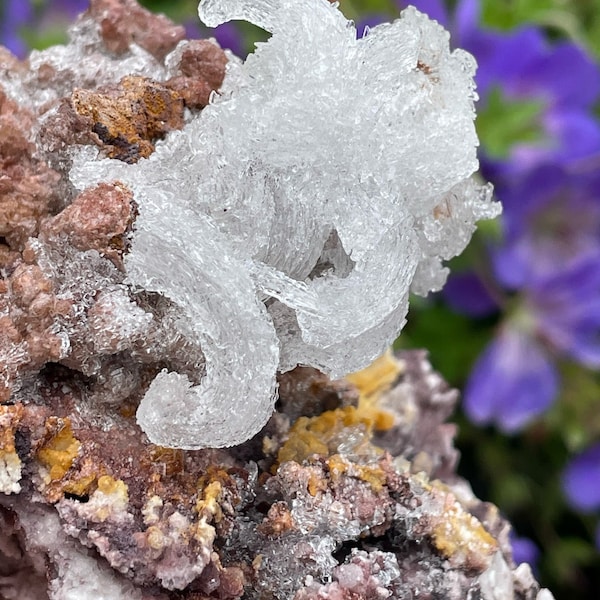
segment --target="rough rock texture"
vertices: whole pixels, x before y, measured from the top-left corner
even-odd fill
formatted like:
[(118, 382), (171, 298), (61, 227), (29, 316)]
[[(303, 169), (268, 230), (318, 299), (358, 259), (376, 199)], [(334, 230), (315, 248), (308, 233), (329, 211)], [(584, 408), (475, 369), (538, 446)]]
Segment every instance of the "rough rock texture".
[(223, 81), (227, 59), (223, 52), (215, 45), (205, 40), (194, 40), (180, 48), (178, 57), (176, 52), (173, 57), (175, 63), (176, 75), (167, 81), (165, 85), (172, 90), (180, 95), (185, 105), (190, 108), (204, 108), (209, 102), (211, 93), (220, 88)]
[(93, 396), (117, 403), (166, 366), (188, 372), (193, 381), (202, 374), (203, 358), (201, 350), (187, 342), (168, 300), (141, 293), (133, 297), (124, 283), (122, 255), (127, 250), (138, 209), (131, 190), (117, 181), (103, 182), (78, 193), (67, 179), (74, 148), (90, 145), (100, 148), (103, 154), (131, 163), (153, 152), (155, 140), (184, 125), (184, 106), (200, 109), (223, 81), (227, 59), (221, 48), (206, 40), (182, 41), (183, 30), (161, 17), (151, 14), (132, 1), (99, 1), (95, 1), (71, 30), (71, 45), (33, 53), (29, 61), (20, 62), (3, 49), (0, 58), (0, 345), (0, 401), (7, 401), (27, 383), (33, 385), (38, 372), (46, 363), (60, 363), (94, 378), (88, 382)]
[[(157, 155), (163, 138), (194, 120), (223, 81), (227, 57), (212, 41), (181, 41), (182, 29), (140, 8), (133, 0), (97, 0), (71, 31), (71, 45), (35, 53), (24, 63), (0, 51), (0, 599), (67, 600), (84, 598), (166, 600), (425, 598), (503, 600), (544, 600), (550, 593), (540, 591), (527, 566), (512, 564), (507, 525), (494, 506), (479, 501), (455, 472), (454, 426), (446, 423), (457, 397), (430, 368), (424, 353), (386, 354), (367, 369), (334, 382), (314, 368), (300, 367), (278, 375), (279, 398), (275, 413), (255, 437), (229, 450), (182, 450), (152, 445), (134, 417), (145, 392), (160, 372), (175, 371), (197, 386), (208, 371), (206, 356), (191, 334), (197, 325), (171, 297), (131, 282), (126, 267), (140, 214), (139, 197), (119, 178), (91, 183), (79, 192), (68, 177), (82, 146), (132, 165)], [(348, 276), (352, 261), (340, 249), (339, 237), (330, 235), (315, 266), (313, 276), (338, 268)], [(192, 249), (179, 247), (167, 234), (153, 241), (176, 272)], [(241, 406), (255, 400), (240, 393), (231, 399)]]
[(0, 268), (10, 268), (17, 257), (16, 253), (22, 251), (28, 238), (37, 235), (42, 218), (54, 210), (58, 200), (53, 188), (58, 184), (59, 175), (47, 167), (45, 162), (34, 156), (35, 147), (30, 140), (30, 133), (34, 123), (34, 115), (26, 108), (20, 107), (8, 97), (0, 87)]
[[(63, 367), (44, 368), (25, 400), (0, 406), (0, 520), (0, 591), (7, 598), (75, 598), (102, 589), (105, 598), (221, 598), (332, 599), (429, 597), (434, 598), (535, 599), (539, 589), (526, 565), (513, 565), (508, 537), (509, 526), (494, 507), (475, 499), (467, 484), (451, 471), (457, 455), (451, 444), (452, 432), (444, 422), (457, 397), (430, 368), (423, 352), (406, 352), (360, 374), (359, 388), (349, 381), (332, 382), (302, 368), (289, 374), (282, 388), (281, 408), (291, 407), (290, 415), (278, 410), (259, 437), (233, 450), (182, 451), (150, 445), (132, 418), (133, 407), (126, 402), (116, 410), (106, 403), (104, 411), (91, 404), (86, 381)], [(396, 431), (427, 431), (422, 446), (415, 435), (395, 445), (393, 454), (377, 444)], [(293, 401), (304, 397), (308, 416), (298, 416)], [(433, 437), (445, 440), (432, 445)]]
[(91, 0), (89, 11), (90, 15), (99, 26), (102, 38), (107, 49), (116, 54), (125, 54), (134, 43), (147, 51), (157, 59), (162, 60), (185, 36), (184, 27), (175, 25), (163, 15), (155, 15), (142, 8), (135, 0)]
[(71, 102), (75, 112), (88, 122), (91, 130), (105, 147), (107, 156), (128, 162), (134, 162), (143, 157), (148, 157), (154, 150), (151, 140), (158, 139), (168, 132), (183, 127), (183, 100), (174, 92), (170, 91), (160, 84), (139, 76), (126, 76), (119, 83), (116, 89), (109, 89), (100, 91), (82, 90), (75, 90), (72, 95)]

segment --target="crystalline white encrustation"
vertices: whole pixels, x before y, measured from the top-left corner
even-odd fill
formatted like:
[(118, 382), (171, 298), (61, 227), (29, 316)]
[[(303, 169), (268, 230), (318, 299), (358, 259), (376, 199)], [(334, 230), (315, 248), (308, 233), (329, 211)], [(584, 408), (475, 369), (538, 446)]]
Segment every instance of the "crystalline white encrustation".
[(474, 116), (474, 59), (462, 50), (450, 51), (447, 31), (411, 7), (397, 21), (372, 28), (366, 37), (357, 40), (354, 25), (328, 0), (204, 0), (199, 7), (200, 18), (210, 27), (232, 19), (246, 19), (273, 33), (245, 62), (230, 62), (222, 89), (209, 106), (157, 146), (154, 154), (134, 165), (90, 158), (89, 151), (76, 157), (70, 178), (79, 189), (105, 179), (118, 179), (131, 187), (139, 208), (131, 250), (125, 261), (130, 285), (165, 295), (185, 310), (206, 359), (206, 378), (197, 386), (178, 373), (160, 373), (139, 406), (138, 420), (152, 441), (163, 445), (189, 448), (234, 445), (257, 433), (273, 409), (276, 370), (288, 370), (297, 364), (312, 365), (338, 376), (366, 365), (388, 346), (404, 325), (410, 290), (423, 294), (442, 286), (446, 273), (441, 262), (459, 253), (469, 240), (478, 219), (494, 217), (500, 208), (490, 200), (491, 190), (471, 178), (477, 167)]

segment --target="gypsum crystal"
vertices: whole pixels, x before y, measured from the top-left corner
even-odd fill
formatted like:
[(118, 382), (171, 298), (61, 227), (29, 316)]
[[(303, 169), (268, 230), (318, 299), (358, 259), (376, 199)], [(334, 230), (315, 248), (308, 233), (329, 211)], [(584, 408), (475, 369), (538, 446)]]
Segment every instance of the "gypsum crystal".
[(466, 51), (449, 51), (449, 34), (411, 6), (395, 22), (377, 26), (357, 40), (355, 26), (328, 0), (206, 0), (199, 5), (200, 18), (211, 27), (232, 19), (245, 19), (273, 33), (244, 63), (231, 60), (221, 91), (204, 111), (192, 117), (182, 131), (171, 133), (149, 158), (132, 165), (93, 156), (87, 148), (76, 155), (70, 177), (79, 190), (100, 181), (118, 180), (131, 187), (140, 210), (125, 267), (131, 287), (161, 293), (185, 310), (192, 334), (206, 358), (206, 375), (198, 386), (181, 374), (163, 371), (155, 378), (138, 408), (138, 422), (154, 444), (191, 449), (236, 445), (257, 433), (274, 409), (276, 370), (286, 371), (299, 364), (314, 366), (336, 377), (367, 365), (395, 339), (405, 323), (410, 289), (420, 294), (441, 288), (447, 274), (441, 263), (459, 253), (468, 242), (478, 219), (496, 217), (500, 207), (491, 201), (491, 186), (480, 186), (471, 177), (478, 167), (474, 123), (474, 60)]

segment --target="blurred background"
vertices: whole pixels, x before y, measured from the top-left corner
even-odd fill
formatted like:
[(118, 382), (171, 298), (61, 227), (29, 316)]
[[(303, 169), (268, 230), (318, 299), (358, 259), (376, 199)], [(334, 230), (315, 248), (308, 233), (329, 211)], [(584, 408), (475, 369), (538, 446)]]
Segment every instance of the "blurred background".
[[(492, 182), (505, 210), (499, 221), (482, 223), (466, 252), (450, 264), (451, 274), (442, 293), (413, 299), (408, 323), (396, 347), (427, 347), (434, 367), (464, 393), (456, 419), (459, 425), (460, 473), (471, 482), (478, 497), (495, 502), (514, 525), (513, 547), (516, 562), (529, 561), (541, 583), (562, 600), (599, 598), (600, 580), (600, 0), (414, 0), (413, 4), (449, 29), (451, 46), (467, 49), (478, 59), (478, 120), (482, 177)], [(19, 56), (66, 40), (66, 26), (88, 4), (87, 0), (0, 0), (0, 42)], [(213, 37), (243, 58), (266, 34), (247, 24), (227, 24), (215, 30), (202, 29), (196, 15), (197, 0), (145, 0), (140, 3), (186, 25), (189, 37)], [(359, 36), (368, 35), (368, 28), (397, 17), (407, 3), (402, 0), (341, 0), (342, 11), (356, 23)]]

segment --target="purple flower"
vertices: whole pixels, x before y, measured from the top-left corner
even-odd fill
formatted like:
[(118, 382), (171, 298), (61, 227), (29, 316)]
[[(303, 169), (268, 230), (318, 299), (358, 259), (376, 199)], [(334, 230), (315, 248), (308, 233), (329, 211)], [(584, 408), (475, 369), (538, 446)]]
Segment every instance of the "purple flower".
[(565, 270), (587, 257), (598, 262), (600, 258), (600, 177), (598, 173), (591, 175), (570, 173), (556, 165), (545, 165), (529, 172), (510, 185), (505, 186), (502, 196), (504, 209), (503, 220), (504, 243), (494, 253), (496, 275), (506, 287), (515, 288), (525, 285), (530, 278), (550, 275), (558, 269)]
[[(484, 58), (476, 55), (479, 63), (478, 89), (480, 96), (479, 110), (483, 117), (494, 93), (501, 93), (507, 114), (512, 104), (516, 107), (528, 104), (539, 107), (521, 122), (515, 123), (515, 141), (509, 149), (507, 157), (499, 156), (487, 157), (487, 173), (503, 179), (545, 163), (573, 164), (591, 157), (600, 158), (600, 127), (592, 111), (594, 105), (600, 95), (600, 69), (582, 49), (569, 41), (550, 46), (537, 28), (525, 27), (503, 36), (495, 34), (493, 50)], [(485, 130), (482, 130), (484, 156), (486, 152)]]
[(442, 295), (447, 305), (456, 312), (476, 318), (481, 318), (489, 316), (500, 310), (498, 304), (491, 295), (489, 290), (481, 279), (473, 272), (467, 271), (465, 272), (451, 273), (442, 291)]
[(21, 58), (25, 56), (27, 49), (25, 44), (19, 33), (23, 26), (30, 22), (33, 16), (33, 9), (30, 1), (26, 0), (8, 0), (3, 3), (3, 7), (1, 12), (0, 39), (0, 43), (8, 48), (12, 53)]
[[(475, 363), (465, 389), (464, 410), (473, 422), (481, 424), (494, 423), (507, 432), (517, 431), (545, 412), (556, 398), (559, 387), (559, 376), (554, 362), (566, 356), (588, 367), (600, 369), (600, 267), (597, 256), (588, 256), (574, 263), (570, 268), (540, 277), (530, 278), (520, 289), (496, 336)], [(454, 302), (460, 300), (460, 295), (454, 290)]]
[(75, 16), (87, 9), (89, 5), (89, 0), (58, 0), (51, 2), (37, 3), (30, 0), (6, 0), (1, 11), (0, 32), (0, 42), (17, 56), (23, 58), (27, 53), (28, 49), (20, 32), (27, 26), (31, 29), (43, 29), (57, 22), (72, 20)]
[(540, 553), (538, 546), (533, 541), (528, 538), (517, 536), (515, 532), (511, 531), (510, 536), (510, 540), (512, 548), (513, 557), (513, 561), (518, 565), (522, 563), (526, 563), (530, 565), (535, 572)]
[(590, 512), (600, 508), (600, 442), (589, 448), (571, 461), (564, 473), (562, 479), (562, 486), (567, 499), (571, 506), (582, 512)]
[(467, 415), (474, 423), (481, 424), (494, 423), (505, 432), (513, 432), (522, 428), (535, 418), (547, 410), (555, 399), (558, 391), (558, 376), (546, 351), (534, 338), (507, 322), (501, 329), (499, 334), (489, 345), (475, 364), (465, 390), (463, 407)]
[(532, 312), (536, 315), (538, 331), (558, 354), (563, 354), (590, 368), (600, 368), (600, 266), (597, 255), (583, 258), (568, 270), (560, 271), (553, 275), (533, 282), (528, 297)]
[(229, 22), (223, 24), (212, 30), (211, 35), (215, 37), (217, 41), (222, 48), (231, 50), (236, 56), (243, 57), (247, 55), (243, 38), (239, 30), (234, 23)]
[[(551, 45), (538, 27), (525, 26), (510, 32), (500, 32), (482, 28), (478, 25), (480, 5), (479, 0), (459, 0), (452, 15), (448, 14), (442, 0), (411, 0), (412, 4), (450, 29), (454, 46), (464, 48), (473, 54), (479, 64), (476, 78), (480, 99), (478, 110), (482, 143), (482, 164), (485, 174), (497, 184), (512, 175), (521, 173), (540, 164), (559, 161), (566, 164), (589, 159), (600, 160), (600, 126), (593, 113), (593, 107), (600, 97), (600, 68), (584, 50), (575, 44), (567, 41)], [(493, 113), (502, 106), (502, 116)], [(403, 7), (408, 3), (398, 0), (399, 7)]]

